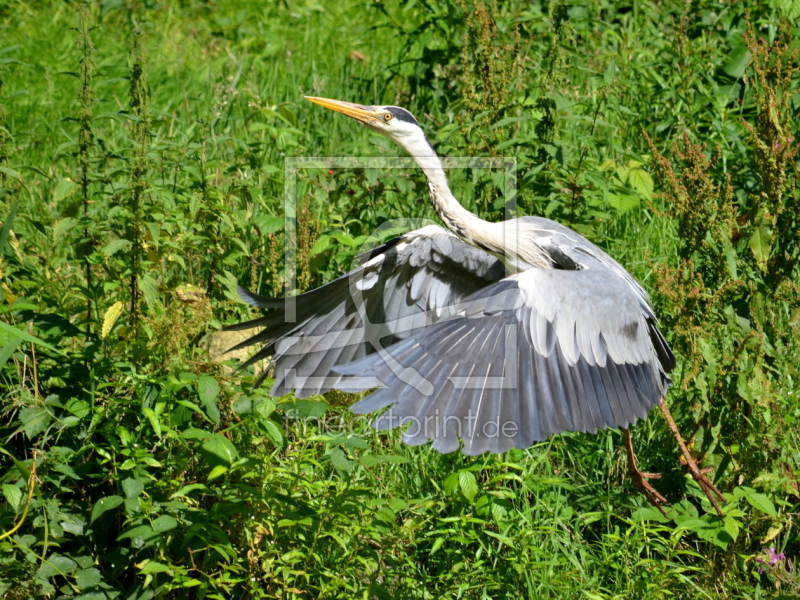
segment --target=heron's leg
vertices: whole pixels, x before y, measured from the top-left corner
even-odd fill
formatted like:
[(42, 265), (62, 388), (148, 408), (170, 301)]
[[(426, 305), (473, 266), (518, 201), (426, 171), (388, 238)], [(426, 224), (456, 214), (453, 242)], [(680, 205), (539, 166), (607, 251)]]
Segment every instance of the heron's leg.
[(632, 480), (636, 486), (647, 498), (649, 502), (655, 506), (666, 516), (666, 513), (662, 507), (669, 502), (646, 480), (661, 478), (663, 474), (642, 472), (638, 469), (636, 457), (634, 451), (630, 432), (628, 428), (623, 428), (624, 433), (629, 464), (629, 469)]
[(677, 441), (692, 476), (704, 492), (720, 517), (724, 516), (715, 497), (715, 494), (720, 500), (726, 501), (722, 494), (705, 475), (711, 470), (710, 468), (700, 469), (688, 449), (666, 404), (665, 400), (662, 399), (659, 406), (667, 422)]

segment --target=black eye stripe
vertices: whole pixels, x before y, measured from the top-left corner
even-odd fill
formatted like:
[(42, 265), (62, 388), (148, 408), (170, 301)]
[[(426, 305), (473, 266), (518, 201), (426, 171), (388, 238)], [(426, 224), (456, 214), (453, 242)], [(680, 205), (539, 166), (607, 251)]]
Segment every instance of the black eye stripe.
[(391, 106), (386, 108), (387, 112), (390, 113), (399, 120), (413, 124), (419, 126), (419, 124), (412, 114), (404, 108)]

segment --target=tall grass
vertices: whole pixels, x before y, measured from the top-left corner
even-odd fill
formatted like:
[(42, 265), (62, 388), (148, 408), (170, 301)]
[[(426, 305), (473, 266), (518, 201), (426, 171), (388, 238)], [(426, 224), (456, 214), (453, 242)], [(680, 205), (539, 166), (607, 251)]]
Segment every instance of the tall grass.
[[(0, 375), (3, 403), (0, 415), (0, 594), (5, 597), (392, 598), (789, 598), (800, 589), (787, 561), (755, 562), (770, 545), (794, 561), (797, 554), (798, 378), (797, 165), (792, 136), (798, 104), (793, 4), (751, 8), (723, 2), (482, 3), (304, 2), (65, 3), (16, 1), (1, 7), (0, 95), (0, 285)], [(656, 485), (673, 503), (665, 519), (629, 483), (619, 431), (567, 435), (499, 456), (467, 457), (402, 446), (396, 433), (377, 433), (346, 410), (353, 398), (337, 393), (301, 401), (252, 389), (256, 372), (235, 373), (207, 350), (222, 325), (253, 316), (235, 295), (238, 281), (266, 295), (284, 294), (284, 157), (397, 155), (386, 140), (301, 100), (302, 94), (405, 106), (416, 115), (442, 155), (509, 154), (519, 163), (519, 210), (564, 221), (609, 251), (649, 288), (680, 361), (668, 401), (696, 451), (729, 499), (720, 520), (680, 465), (668, 428), (656, 415), (633, 428), (641, 465), (666, 474)], [(298, 172), (298, 283), (311, 288), (343, 272), (365, 237), (390, 218), (434, 217), (420, 172), (308, 169)], [(454, 193), (484, 218), (502, 219), (505, 209), (498, 172), (452, 172)]]

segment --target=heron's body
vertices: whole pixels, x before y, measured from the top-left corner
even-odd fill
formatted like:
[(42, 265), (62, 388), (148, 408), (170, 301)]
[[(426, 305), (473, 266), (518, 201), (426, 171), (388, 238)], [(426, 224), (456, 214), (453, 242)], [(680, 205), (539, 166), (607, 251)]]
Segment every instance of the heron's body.
[(660, 331), (645, 290), (623, 267), (595, 245), (567, 227), (540, 217), (523, 217), (500, 223), (488, 223), (463, 208), (451, 193), (442, 164), (413, 116), (400, 107), (370, 107), (311, 97), (314, 102), (350, 116), (395, 141), (415, 159), (427, 177), (431, 201), (447, 229), (429, 224), (369, 251), (349, 274), (294, 298), (297, 322), (286, 323), (283, 300), (266, 298), (239, 290), (249, 304), (275, 310), (264, 317), (232, 327), (239, 330), (263, 325), (265, 330), (240, 345), (265, 344), (249, 363), (273, 356), (275, 377), (272, 395), (283, 395), (294, 389), (298, 398), (335, 389), (358, 391), (380, 388), (351, 408), (365, 414), (389, 407), (373, 424), (386, 429), (408, 424), (403, 440), (414, 446), (433, 439), (433, 448), (446, 453), (461, 448), (467, 455), (525, 447), (561, 431), (593, 432), (606, 427), (628, 427), (659, 404), (671, 382), (667, 375), (676, 361)]

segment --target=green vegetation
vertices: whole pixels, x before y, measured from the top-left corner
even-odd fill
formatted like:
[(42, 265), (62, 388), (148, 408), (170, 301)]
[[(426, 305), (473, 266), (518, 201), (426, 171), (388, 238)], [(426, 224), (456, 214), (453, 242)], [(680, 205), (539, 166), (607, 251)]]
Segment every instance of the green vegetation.
[[(799, 556), (800, 374), (800, 193), (797, 174), (798, 0), (751, 3), (712, 1), (518, 3), (216, 0), (70, 2), (7, 0), (0, 5), (0, 358), (0, 596), (7, 598), (643, 598), (796, 598), (800, 579), (786, 567)], [(252, 389), (257, 372), (234, 373), (210, 355), (208, 337), (225, 325), (257, 314), (237, 300), (236, 281), (265, 295), (281, 295), (291, 274), (284, 271), (284, 156), (396, 156), (399, 150), (351, 121), (303, 101), (302, 94), (405, 106), (417, 116), (441, 155), (516, 157), (519, 213), (544, 215), (567, 223), (609, 251), (648, 288), (680, 361), (668, 399), (690, 446), (728, 497), (721, 520), (679, 464), (677, 447), (658, 412), (632, 430), (643, 469), (666, 473), (655, 485), (672, 503), (665, 519), (631, 486), (619, 431), (561, 435), (526, 450), (473, 458), (402, 446), (396, 432), (378, 434), (346, 410), (353, 399), (341, 393), (300, 401)], [(297, 175), (297, 282), (305, 290), (342, 273), (366, 237), (391, 218), (434, 218), (419, 171), (301, 168)], [(452, 171), (454, 191), (467, 207), (489, 219), (504, 219), (503, 172), (476, 169)]]

